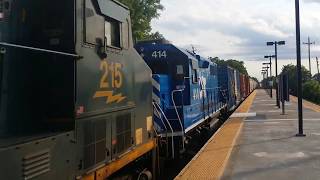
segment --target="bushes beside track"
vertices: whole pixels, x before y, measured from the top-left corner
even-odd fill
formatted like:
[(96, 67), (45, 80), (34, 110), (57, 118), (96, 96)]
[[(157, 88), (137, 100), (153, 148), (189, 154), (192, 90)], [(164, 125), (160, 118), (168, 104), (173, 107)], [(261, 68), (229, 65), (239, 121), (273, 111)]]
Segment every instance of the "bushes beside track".
[(318, 81), (314, 80), (310, 80), (303, 84), (303, 98), (310, 101), (315, 103), (320, 104), (320, 83)]

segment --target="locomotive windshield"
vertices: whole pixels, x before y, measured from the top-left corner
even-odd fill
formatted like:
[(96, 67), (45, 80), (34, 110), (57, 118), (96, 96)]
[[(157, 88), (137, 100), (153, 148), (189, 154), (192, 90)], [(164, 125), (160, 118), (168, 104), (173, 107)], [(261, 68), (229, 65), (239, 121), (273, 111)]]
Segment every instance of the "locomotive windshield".
[(169, 70), (170, 66), (169, 68), (169, 63), (166, 61), (153, 61), (149, 62), (151, 64), (149, 65), (152, 70), (153, 74), (168, 74)]

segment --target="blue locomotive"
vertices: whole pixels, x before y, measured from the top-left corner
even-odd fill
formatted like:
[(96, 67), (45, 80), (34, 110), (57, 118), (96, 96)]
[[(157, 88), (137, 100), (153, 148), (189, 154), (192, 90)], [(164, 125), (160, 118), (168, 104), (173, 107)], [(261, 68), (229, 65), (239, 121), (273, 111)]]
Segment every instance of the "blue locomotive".
[(179, 149), (184, 150), (184, 139), (187, 134), (208, 120), (220, 114), (220, 111), (226, 107), (227, 103), (227, 99), (223, 94), (222, 90), (219, 86), (218, 77), (218, 66), (207, 59), (186, 50), (180, 48), (167, 42), (151, 41), (138, 43), (135, 47), (138, 52), (144, 59), (152, 71), (153, 96), (154, 114), (154, 124), (158, 134), (163, 137), (182, 137), (177, 139), (180, 143)]

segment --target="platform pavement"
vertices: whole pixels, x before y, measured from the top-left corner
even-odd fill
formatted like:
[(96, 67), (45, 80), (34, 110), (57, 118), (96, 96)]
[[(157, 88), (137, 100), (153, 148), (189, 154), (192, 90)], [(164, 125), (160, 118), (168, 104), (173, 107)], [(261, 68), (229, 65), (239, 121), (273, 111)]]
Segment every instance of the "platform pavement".
[(309, 106), (304, 106), (304, 130), (307, 137), (296, 137), (298, 121), (297, 120), (297, 106), (296, 101), (292, 101), (286, 105), (286, 115), (281, 115), (281, 110), (275, 106), (275, 99), (271, 99), (264, 90), (257, 90), (257, 93), (249, 112), (251, 117), (245, 119), (242, 131), (236, 145), (233, 150), (221, 179), (250, 180), (271, 180), (286, 179), (295, 180), (293, 179), (302, 180), (311, 180), (320, 179), (320, 113), (311, 108), (306, 108)]

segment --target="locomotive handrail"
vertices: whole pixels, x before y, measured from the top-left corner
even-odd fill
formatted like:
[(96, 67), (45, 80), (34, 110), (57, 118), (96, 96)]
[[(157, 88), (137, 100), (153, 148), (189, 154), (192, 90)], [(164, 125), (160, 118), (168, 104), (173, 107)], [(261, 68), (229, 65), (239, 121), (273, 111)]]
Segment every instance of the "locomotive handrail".
[(20, 45), (3, 42), (0, 42), (0, 45), (5, 46), (17, 48), (32, 50), (37, 51), (49, 53), (57, 54), (61, 55), (74, 57), (78, 59), (84, 58), (83, 57), (76, 54), (74, 54), (63, 52), (58, 51), (50, 50), (39, 48), (32, 47)]
[[(170, 123), (169, 122), (169, 121), (166, 116), (159, 104), (155, 102), (152, 102), (153, 106), (156, 108), (157, 112), (159, 107), (159, 109), (161, 112), (161, 113), (167, 122), (170, 129), (172, 133), (171, 132), (171, 137), (172, 141), (171, 139), (172, 147), (172, 157), (174, 160), (174, 139), (173, 135), (174, 131)], [(161, 116), (161, 121), (164, 123), (162, 119), (162, 118)]]
[(181, 126), (182, 138), (182, 142), (183, 150), (185, 149), (184, 140), (184, 127), (183, 127), (181, 119), (176, 106), (174, 99), (174, 93), (178, 92), (182, 92), (181, 93), (185, 90), (184, 89), (181, 89), (177, 90), (173, 90), (171, 93), (171, 97), (176, 113), (179, 120), (180, 128)]
[[(166, 136), (166, 141), (168, 138), (168, 129), (162, 118), (162, 117), (161, 113), (159, 111), (155, 105), (153, 100), (152, 103), (152, 104), (154, 108), (154, 112), (155, 110), (156, 112), (160, 117), (161, 115), (161, 117), (158, 118), (161, 120), (163, 127), (164, 125)], [(157, 136), (158, 138), (158, 134), (154, 126), (152, 127), (154, 127), (154, 132), (155, 130)], [(167, 152), (168, 155), (168, 148), (166, 148)]]
[[(166, 133), (168, 129), (167, 128), (164, 121), (163, 122), (162, 116), (160, 119), (166, 130)], [(161, 114), (157, 108), (154, 104), (154, 102), (152, 102), (153, 105), (155, 109), (158, 114)]]

